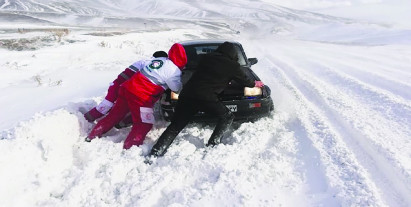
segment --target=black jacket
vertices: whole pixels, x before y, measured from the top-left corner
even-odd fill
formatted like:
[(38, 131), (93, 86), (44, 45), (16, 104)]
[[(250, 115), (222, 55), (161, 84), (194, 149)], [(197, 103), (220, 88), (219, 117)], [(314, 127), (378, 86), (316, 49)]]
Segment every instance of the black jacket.
[(237, 52), (234, 44), (226, 42), (217, 48), (216, 52), (208, 54), (201, 59), (198, 65), (197, 71), (193, 75), (189, 81), (185, 84), (180, 94), (180, 98), (191, 98), (208, 101), (218, 101), (218, 96), (228, 85), (231, 80), (234, 80), (243, 85), (249, 87), (254, 87), (255, 84), (253, 79), (247, 77), (246, 73), (241, 69), (239, 64), (237, 61)]

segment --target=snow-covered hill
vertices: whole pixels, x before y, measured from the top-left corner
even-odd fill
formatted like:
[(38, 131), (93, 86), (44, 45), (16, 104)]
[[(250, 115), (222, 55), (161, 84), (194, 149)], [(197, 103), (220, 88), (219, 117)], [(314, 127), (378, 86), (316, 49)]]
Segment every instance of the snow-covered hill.
[(47, 0), (27, 0), (23, 1), (17, 0), (2, 0), (0, 3), (0, 9), (4, 10), (15, 11), (37, 12), (44, 13), (60, 13), (71, 14), (94, 15), (106, 15), (116, 11), (121, 10), (116, 7), (117, 1), (110, 1), (100, 0), (96, 1), (74, 0), (69, 1)]
[[(411, 31), (402, 27), (331, 16), (283, 7), (266, 1), (184, 1), (113, 1), (107, 0), (91, 1), (21, 1), (2, 0), (0, 4), (0, 137), (0, 206), (279, 206), (411, 206), (411, 182)], [(130, 129), (112, 130), (103, 138), (87, 143), (83, 141), (93, 125), (84, 120), (79, 109), (90, 108), (103, 99), (109, 83), (126, 67), (138, 59), (149, 57), (155, 50), (166, 50), (175, 42), (191, 39), (231, 39), (241, 42), (248, 56), (260, 59), (253, 69), (271, 89), (276, 109), (272, 115), (254, 122), (242, 123), (219, 147), (208, 149), (204, 145), (212, 132), (212, 126), (201, 124), (191, 124), (180, 134), (164, 157), (156, 159), (152, 165), (143, 164), (144, 157), (168, 124), (157, 115), (157, 122), (142, 146), (122, 151), (122, 142)], [(304, 1), (306, 7), (311, 1)]]
[[(194, 23), (213, 20), (213, 22), (217, 22), (233, 29), (239, 29), (245, 25), (256, 27), (261, 29), (265, 28), (267, 31), (276, 32), (288, 31), (302, 23), (315, 24), (327, 22), (336, 22), (351, 23), (350, 20), (341, 18), (282, 7), (277, 5), (258, 1), (190, 1), (184, 0), (174, 1), (171, 7), (169, 1), (164, 0), (150, 1), (152, 0), (136, 1), (111, 1), (107, 0), (91, 1), (78, 0), (54, 1), (46, 0), (47, 4), (29, 0), (30, 1), (8, 1), (0, 2), (0, 14), (16, 22), (27, 22), (27, 17), (34, 18), (38, 21), (44, 21), (48, 24), (52, 23), (69, 26), (116, 27), (140, 28), (150, 26), (151, 28), (160, 27), (170, 27), (169, 25), (171, 20), (178, 21), (185, 23)], [(154, 25), (149, 20), (154, 18), (159, 20), (158, 25)], [(171, 23), (173, 27), (177, 26)], [(145, 25), (141, 25), (144, 21)]]

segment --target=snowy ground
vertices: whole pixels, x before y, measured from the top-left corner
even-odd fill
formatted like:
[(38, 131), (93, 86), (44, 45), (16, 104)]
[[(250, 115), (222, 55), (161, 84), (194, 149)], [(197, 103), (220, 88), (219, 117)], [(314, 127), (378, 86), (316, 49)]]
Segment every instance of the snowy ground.
[[(83, 26), (61, 25), (28, 24), (28, 17), (4, 12), (0, 13), (0, 18), (20, 20), (15, 24), (0, 20), (0, 152), (0, 206), (291, 206), (411, 206), (411, 198), (411, 29), (401, 22), (400, 27), (355, 20), (314, 14), (275, 6), (258, 1), (250, 4), (251, 10), (235, 9), (222, 19), (222, 10), (200, 2), (182, 7), (184, 1), (179, 1), (179, 16), (192, 16), (193, 20), (166, 17), (147, 19), (131, 19), (115, 20), (121, 27), (90, 27), (90, 22), (97, 22), (96, 18), (87, 17)], [(149, 57), (155, 50), (166, 50), (175, 42), (187, 39), (233, 39), (242, 43), (249, 57), (258, 57), (259, 63), (253, 69), (271, 89), (276, 110), (271, 116), (252, 123), (244, 123), (217, 148), (209, 149), (203, 147), (213, 130), (209, 125), (190, 124), (177, 138), (165, 156), (148, 165), (143, 163), (144, 158), (167, 125), (160, 117), (142, 146), (123, 151), (122, 142), (130, 129), (112, 130), (102, 138), (88, 143), (82, 142), (93, 125), (85, 121), (79, 109), (92, 107), (104, 97), (109, 83), (126, 67), (138, 59)], [(220, 8), (229, 3), (242, 5), (245, 1), (224, 1)], [(45, 13), (34, 13), (31, 17), (47, 19)], [(0, 9), (5, 8), (11, 1), (0, 1)], [(155, 10), (168, 6), (160, 1)], [(135, 27), (124, 27), (131, 22), (139, 25)], [(206, 13), (192, 8), (207, 8)], [(69, 22), (65, 17), (63, 23)]]

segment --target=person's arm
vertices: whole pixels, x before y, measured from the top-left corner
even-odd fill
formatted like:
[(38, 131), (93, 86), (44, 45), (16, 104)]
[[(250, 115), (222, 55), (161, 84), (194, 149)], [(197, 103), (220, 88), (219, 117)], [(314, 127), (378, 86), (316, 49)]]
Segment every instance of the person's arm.
[(166, 83), (167, 85), (170, 89), (171, 90), (177, 93), (179, 93), (181, 91), (182, 87), (181, 76), (173, 76), (166, 80)]
[(264, 86), (264, 83), (261, 81), (255, 81), (255, 87), (259, 87), (260, 88)]
[(241, 69), (239, 65), (237, 65), (235, 70), (234, 71), (234, 75), (233, 79), (239, 83), (242, 84), (247, 87), (255, 87), (256, 85), (255, 81), (247, 76), (247, 74)]
[(181, 91), (182, 87), (181, 77), (182, 73), (179, 69), (175, 67), (176, 68), (167, 68), (166, 76), (163, 76), (167, 78), (164, 80), (169, 89), (177, 93)]

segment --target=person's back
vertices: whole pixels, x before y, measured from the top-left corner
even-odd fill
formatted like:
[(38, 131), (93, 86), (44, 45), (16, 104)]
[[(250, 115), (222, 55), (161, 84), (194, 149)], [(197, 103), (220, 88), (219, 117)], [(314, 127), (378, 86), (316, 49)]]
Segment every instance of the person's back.
[(224, 43), (217, 51), (206, 55), (199, 62), (197, 70), (191, 78), (186, 84), (183, 89), (180, 96), (183, 97), (189, 97), (201, 100), (212, 101), (218, 101), (218, 96), (227, 86), (232, 79), (237, 80), (246, 86), (254, 86), (254, 81), (248, 77), (242, 69), (237, 61), (237, 53), (233, 44), (229, 43), (228, 44)]
[(181, 86), (180, 75), (181, 77), (181, 71), (172, 61), (167, 58), (162, 57), (144, 61), (140, 70), (128, 80), (121, 85), (138, 97), (143, 101), (149, 101), (153, 103), (157, 101), (165, 90), (169, 88), (174, 91), (180, 90)]

